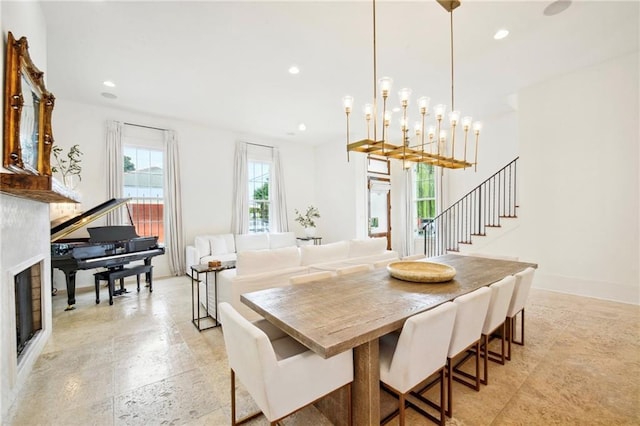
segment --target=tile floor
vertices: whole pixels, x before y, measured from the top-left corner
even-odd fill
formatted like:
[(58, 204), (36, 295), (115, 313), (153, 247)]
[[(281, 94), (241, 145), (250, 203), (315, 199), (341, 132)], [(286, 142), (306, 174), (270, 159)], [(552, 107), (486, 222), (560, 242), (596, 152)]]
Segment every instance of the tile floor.
[[(190, 282), (187, 276), (156, 280), (152, 295), (144, 289), (138, 294), (133, 283), (127, 286), (135, 291), (116, 298), (113, 307), (104, 302), (95, 306), (93, 290), (79, 290), (76, 311), (64, 312), (66, 300), (63, 294), (53, 298), (53, 334), (31, 375), (3, 423), (9, 425), (230, 425), (230, 399), (228, 387), (228, 369), (222, 334), (219, 328), (198, 332), (191, 323)], [(459, 384), (454, 384), (454, 417), (448, 420), (449, 425), (640, 425), (640, 307), (538, 290), (534, 289), (528, 301), (526, 323), (526, 346), (514, 348), (513, 360), (504, 366), (490, 363), (490, 383), (477, 393)], [(312, 406), (285, 420), (283, 425), (324, 425), (330, 423)], [(244, 393), (239, 402), (243, 411), (254, 410), (253, 401)], [(408, 414), (408, 425), (430, 424), (410, 410)], [(250, 424), (268, 424), (262, 416)]]

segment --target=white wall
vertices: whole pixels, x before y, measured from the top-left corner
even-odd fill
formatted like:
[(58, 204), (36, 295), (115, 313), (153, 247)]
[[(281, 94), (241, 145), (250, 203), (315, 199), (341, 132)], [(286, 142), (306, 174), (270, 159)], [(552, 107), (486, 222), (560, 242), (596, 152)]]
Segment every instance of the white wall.
[(536, 84), (519, 93), (519, 119), (520, 161), (518, 169), (520, 192), (519, 226), (495, 243), (491, 249), (496, 252), (512, 253), (540, 264), (535, 283), (536, 287), (629, 303), (640, 304), (639, 171), (639, 77), (638, 52)]
[[(518, 115), (515, 110), (498, 116), (478, 117), (483, 123), (483, 128), (479, 139), (477, 172), (474, 168), (459, 170), (445, 170), (445, 178), (446, 198), (445, 207), (454, 203), (518, 156), (519, 149), (518, 128)], [(474, 162), (475, 146), (475, 136), (470, 136), (468, 142), (468, 151), (467, 161)], [(462, 152), (456, 149), (459, 157)], [(459, 133), (460, 140), (463, 134)]]
[[(58, 98), (54, 112), (53, 127), (56, 144), (66, 149), (77, 142), (83, 152), (83, 164), (82, 180), (76, 189), (81, 193), (83, 210), (89, 208), (107, 200), (105, 152), (105, 121), (114, 120), (176, 130), (179, 141), (185, 244), (192, 244), (195, 236), (200, 234), (230, 232), (233, 177), (233, 163), (235, 142), (239, 140), (280, 147), (287, 197), (290, 228), (295, 231), (293, 209), (313, 203), (314, 162), (312, 148), (286, 141), (267, 140), (249, 135), (214, 129), (187, 122), (125, 111), (119, 109), (83, 104)], [(166, 256), (154, 257), (155, 276), (170, 275)], [(92, 271), (78, 271), (77, 287), (93, 286)], [(54, 285), (60, 289), (65, 287), (63, 274), (56, 270)], [(97, 226), (102, 222), (98, 221), (93, 224)]]
[(315, 169), (315, 199), (322, 218), (317, 221), (318, 227), (318, 236), (323, 236), (323, 242), (334, 242), (346, 239), (357, 238), (364, 238), (367, 234), (367, 213), (365, 155), (357, 153), (350, 153), (350, 158), (348, 162), (344, 140), (316, 146), (314, 151)]

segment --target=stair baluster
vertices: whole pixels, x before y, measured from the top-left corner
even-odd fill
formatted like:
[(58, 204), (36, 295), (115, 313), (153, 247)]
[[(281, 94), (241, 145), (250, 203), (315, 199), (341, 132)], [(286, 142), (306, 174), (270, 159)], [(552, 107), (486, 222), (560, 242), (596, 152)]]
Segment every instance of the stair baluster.
[(468, 193), (434, 218), (426, 221), (423, 226), (424, 244), (424, 255), (430, 257), (445, 254), (449, 251), (459, 252), (459, 243), (471, 244), (473, 236), (485, 236), (487, 227), (500, 227), (500, 218), (517, 218), (517, 206), (517, 162), (518, 156), (508, 164)]

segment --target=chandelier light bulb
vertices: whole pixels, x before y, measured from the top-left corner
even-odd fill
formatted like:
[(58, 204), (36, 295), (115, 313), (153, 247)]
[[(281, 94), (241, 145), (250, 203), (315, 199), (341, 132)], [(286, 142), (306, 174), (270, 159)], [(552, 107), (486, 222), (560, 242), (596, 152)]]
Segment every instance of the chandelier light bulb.
[(402, 88), (398, 93), (401, 103), (403, 106), (407, 106), (410, 96), (412, 92), (411, 89), (407, 88)]
[(436, 131), (435, 126), (432, 125), (428, 127), (427, 134), (431, 140), (432, 139), (436, 136), (435, 135)]
[(382, 96), (386, 98), (388, 96), (392, 86), (393, 82), (392, 78), (388, 77), (381, 77), (383, 78), (379, 79), (379, 84)]
[(423, 96), (424, 97), (420, 97), (417, 101), (419, 109), (420, 114), (426, 114), (428, 110), (430, 99), (429, 97)]
[(402, 131), (403, 131), (407, 130), (409, 126), (408, 125), (408, 119), (404, 117), (402, 117), (401, 119), (400, 117), (399, 123), (401, 127)]
[(371, 104), (365, 104), (363, 108), (363, 111), (366, 119), (369, 120), (371, 117), (373, 113), (373, 105)]
[(349, 114), (352, 110), (354, 99), (352, 96), (344, 96), (342, 100), (343, 101), (343, 105), (346, 113)]
[(472, 117), (468, 116), (466, 116), (462, 118), (462, 122), (463, 128), (466, 132), (470, 127), (472, 122)]
[(442, 130), (440, 131), (439, 140), (442, 142), (446, 141), (447, 133), (445, 130)]
[(392, 115), (391, 111), (386, 111), (383, 118), (384, 120), (384, 125), (387, 126), (388, 126), (391, 120)]
[(434, 113), (436, 117), (437, 120), (442, 120), (443, 117), (446, 110), (446, 105), (442, 104), (439, 104), (434, 107)]
[(460, 117), (460, 111), (451, 111), (449, 114), (449, 115), (450, 124), (453, 126), (457, 125), (457, 123)]
[(478, 121), (477, 121), (473, 123), (473, 127), (475, 134), (479, 134), (482, 129), (482, 122)]
[(420, 122), (415, 122), (414, 124), (414, 128), (415, 134), (416, 136), (420, 136), (422, 133), (422, 126)]

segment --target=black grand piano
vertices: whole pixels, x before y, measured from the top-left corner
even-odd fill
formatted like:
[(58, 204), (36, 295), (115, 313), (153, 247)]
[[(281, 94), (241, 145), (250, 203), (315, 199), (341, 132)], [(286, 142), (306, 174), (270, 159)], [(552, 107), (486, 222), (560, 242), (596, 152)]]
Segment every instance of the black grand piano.
[(75, 279), (77, 271), (104, 267), (113, 270), (121, 269), (127, 264), (134, 261), (143, 260), (146, 265), (150, 265), (152, 257), (164, 254), (166, 250), (157, 243), (158, 237), (138, 237), (133, 225), (87, 228), (90, 238), (81, 238), (63, 239), (68, 235), (121, 206), (126, 204), (130, 199), (126, 198), (118, 199), (114, 198), (72, 218), (56, 224), (52, 223), (51, 234), (51, 267), (59, 269), (65, 273), (68, 303), (66, 310), (74, 309), (75, 301)]

